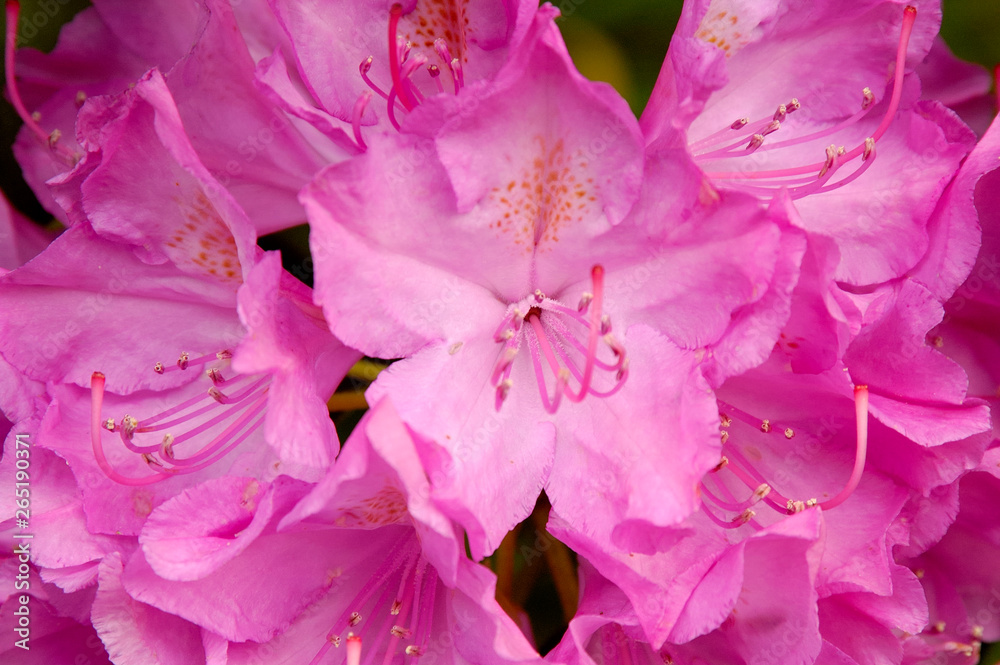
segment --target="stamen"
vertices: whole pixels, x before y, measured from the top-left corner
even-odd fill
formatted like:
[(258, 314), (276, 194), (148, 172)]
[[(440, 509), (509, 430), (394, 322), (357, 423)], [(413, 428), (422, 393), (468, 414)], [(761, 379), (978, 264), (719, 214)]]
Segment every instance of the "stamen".
[[(884, 134), (894, 119), (899, 107), (905, 70), (906, 51), (916, 17), (916, 9), (909, 5), (905, 10), (897, 49), (891, 95), (884, 114), (876, 130), (860, 144), (849, 150), (832, 146), (826, 148), (824, 161), (795, 167), (756, 171), (707, 171), (705, 175), (714, 180), (730, 180), (732, 187), (760, 196), (771, 196), (776, 189), (786, 188), (793, 200), (808, 195), (829, 192), (851, 183), (867, 170), (875, 153), (875, 144)], [(786, 116), (801, 107), (797, 99), (780, 107), (768, 121), (760, 120), (751, 122), (743, 118), (703, 139), (690, 144), (689, 148), (699, 163), (711, 160), (738, 158), (741, 153), (734, 149), (743, 142), (747, 142), (742, 154), (749, 154), (761, 150), (773, 150), (809, 142), (834, 135), (859, 121), (874, 106), (875, 97), (867, 86), (862, 92), (861, 109), (849, 118), (831, 127), (803, 136), (765, 145), (765, 137), (778, 129)], [(831, 184), (827, 184), (840, 167), (860, 157), (862, 163), (850, 174)], [(733, 130), (745, 133), (740, 140), (719, 148), (713, 147)]]
[(367, 146), (361, 134), (361, 121), (364, 113), (372, 97), (371, 91), (364, 91), (357, 100), (352, 113), (352, 129), (357, 144), (362, 150), (366, 150)]
[(37, 112), (29, 113), (26, 108), (20, 95), (15, 76), (15, 53), (17, 46), (17, 31), (20, 8), (18, 0), (6, 0), (5, 63), (5, 74), (7, 82), (7, 90), (11, 103), (24, 123), (33, 134), (54, 153), (56, 157), (71, 167), (75, 165), (79, 158), (77, 154), (58, 142), (62, 133), (57, 129), (50, 133), (45, 131), (40, 124), (41, 115)]
[(389, 100), (389, 94), (384, 91), (371, 80), (368, 75), (373, 63), (373, 56), (369, 55), (366, 59), (362, 61), (359, 67), (360, 74), (365, 83), (375, 92), (385, 100)]
[(464, 73), (461, 61), (457, 58), (453, 58), (449, 65), (455, 78), (456, 92), (464, 86)]
[[(129, 478), (118, 472), (106, 461), (100, 437), (92, 437), (95, 457), (104, 472), (115, 481), (127, 485), (143, 485), (165, 479), (177, 474), (195, 472), (216, 462), (248, 438), (263, 422), (270, 376), (244, 377), (236, 376), (227, 382), (219, 368), (208, 368), (205, 373), (215, 385), (206, 391), (141, 421), (126, 413), (118, 426), (113, 419), (100, 420), (100, 428), (119, 433), (119, 438), (126, 449), (141, 456), (144, 462), (157, 473), (151, 477)], [(175, 367), (163, 368), (163, 372), (183, 369), (215, 360), (227, 361), (233, 356), (230, 350), (193, 359), (186, 352), (181, 354)], [(198, 439), (226, 421), (231, 422), (193, 454), (181, 457), (178, 446), (194, 439)], [(103, 401), (104, 376), (95, 373), (92, 383), (92, 400), (98, 412)], [(184, 429), (181, 433), (167, 432), (156, 442), (146, 443), (135, 435), (178, 428)], [(231, 383), (240, 388), (231, 394), (223, 393), (217, 386)], [(201, 418), (213, 412), (214, 416), (200, 422)], [(223, 410), (218, 409), (220, 404), (227, 405)]]
[(439, 93), (444, 93), (444, 87), (440, 77), (441, 72), (439, 67), (433, 64), (426, 67), (429, 75), (435, 83)]
[(581, 381), (580, 391), (576, 394), (568, 393), (567, 397), (574, 402), (581, 402), (590, 386), (594, 370), (598, 340), (602, 319), (603, 286), (604, 270), (602, 266), (596, 264), (592, 269), (591, 274), (593, 285), (593, 305), (591, 312), (590, 333), (587, 346), (586, 363)]
[(162, 480), (165, 476), (158, 473), (138, 478), (131, 478), (123, 476), (114, 469), (106, 458), (101, 441), (102, 420), (101, 415), (105, 386), (105, 375), (100, 372), (93, 372), (91, 383), (91, 401), (92, 405), (91, 414), (91, 434), (92, 448), (96, 462), (101, 469), (108, 477), (122, 485), (133, 486), (141, 486), (151, 484)]
[[(703, 479), (700, 487), (703, 495), (721, 508), (729, 511), (748, 510), (750, 506), (762, 501), (777, 511), (788, 514), (794, 514), (815, 506), (828, 510), (841, 505), (854, 491), (860, 482), (865, 464), (867, 448), (868, 386), (859, 385), (854, 388), (856, 423), (857, 427), (855, 461), (851, 474), (842, 490), (832, 498), (822, 502), (814, 497), (804, 501), (784, 497), (756, 471), (747, 458), (736, 448), (730, 447), (727, 452), (738, 463), (734, 464), (726, 456), (709, 472), (712, 477), (726, 467), (737, 479), (753, 491), (750, 497), (742, 502), (735, 503), (721, 498), (711, 491)], [(723, 407), (750, 426), (755, 422), (752, 416), (728, 404)], [(773, 430), (773, 425), (767, 418), (760, 422), (760, 432), (767, 433)], [(786, 439), (792, 439), (796, 434), (789, 426), (782, 431)], [(721, 414), (723, 428), (728, 427), (732, 422), (728, 415)], [(719, 489), (729, 493), (724, 484), (716, 480)], [(728, 430), (723, 429), (723, 444), (726, 444)], [(726, 523), (731, 529), (735, 521)], [(718, 519), (713, 519), (718, 523), (722, 522)]]
[(387, 98), (387, 115), (390, 121), (390, 122), (397, 131), (402, 131), (399, 124), (395, 117), (394, 109), (394, 105), (397, 99), (397, 93), (394, 85)]
[[(494, 333), (495, 342), (505, 345), (491, 373), (491, 381), (497, 388), (495, 404), (498, 410), (507, 397), (511, 388), (510, 373), (523, 339), (527, 340), (532, 363), (544, 406), (548, 412), (555, 413), (563, 396), (577, 403), (588, 394), (601, 398), (613, 395), (621, 388), (628, 375), (628, 360), (624, 346), (610, 333), (613, 327), (610, 317), (602, 313), (603, 287), (603, 267), (595, 266), (592, 270), (593, 293), (584, 293), (577, 308), (573, 309), (547, 296), (539, 289), (519, 303), (512, 305)], [(615, 384), (608, 389), (597, 389), (593, 384), (595, 368), (615, 373)], [(587, 341), (582, 343), (570, 329), (567, 319), (587, 328)], [(609, 363), (597, 357), (597, 348), (601, 340), (611, 350), (615, 360)], [(556, 379), (555, 390), (550, 396), (546, 376), (546, 366)], [(568, 386), (571, 377), (581, 384), (575, 391)], [(578, 352), (584, 357), (582, 362), (575, 356)]]

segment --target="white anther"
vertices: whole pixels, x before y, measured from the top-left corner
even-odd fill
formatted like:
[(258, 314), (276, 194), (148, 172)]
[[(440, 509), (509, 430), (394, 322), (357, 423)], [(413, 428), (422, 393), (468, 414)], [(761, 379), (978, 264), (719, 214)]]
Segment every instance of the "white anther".
[(398, 638), (402, 639), (406, 639), (412, 635), (412, 631), (406, 628), (397, 625), (393, 625), (390, 630), (391, 635)]
[(164, 367), (162, 362), (156, 362), (153, 369), (155, 373), (159, 374), (163, 374), (164, 370)]
[(941, 633), (945, 631), (946, 627), (946, 623), (943, 621), (939, 621), (933, 625), (933, 630), (936, 632)]
[(147, 465), (161, 467), (161, 469), (164, 465), (153, 457), (152, 455), (144, 452), (141, 456), (147, 464)]
[(365, 60), (363, 60), (359, 67), (362, 74), (366, 74), (371, 68), (373, 63), (373, 56), (369, 55)]
[(764, 419), (761, 424), (760, 429), (763, 433), (768, 433), (772, 431), (772, 427), (768, 419)]
[(971, 630), (971, 635), (974, 639), (978, 640), (982, 639), (984, 632), (984, 627), (980, 625), (974, 625)]
[(125, 415), (122, 419), (121, 427), (124, 434), (127, 438), (131, 440), (137, 427), (137, 420), (133, 417), (129, 415)]
[(362, 616), (359, 612), (355, 611), (351, 613), (348, 622), (349, 626), (355, 626), (362, 621)]
[(777, 120), (773, 120), (761, 133), (764, 137), (780, 129), (780, 125), (781, 123)]
[(871, 137), (867, 137), (865, 140), (865, 146), (863, 154), (863, 161), (867, 161), (875, 152), (875, 140)]
[(731, 129), (735, 130), (739, 129), (743, 127), (749, 123), (749, 118), (744, 117), (735, 121), (730, 125)]
[(404, 650), (406, 655), (417, 657), (421, 656), (424, 652), (422, 648), (415, 645), (409, 645)]
[[(721, 456), (719, 463), (713, 468), (712, 472), (716, 472), (720, 471), (728, 465), (729, 461), (726, 456)], [(723, 434), (727, 434), (724, 431)]]
[(779, 122), (784, 120), (787, 116), (788, 111), (786, 104), (781, 104), (777, 109), (772, 119)]
[(729, 436), (729, 432), (726, 430), (722, 430), (720, 436), (722, 444), (725, 444), (728, 440)]
[(876, 100), (874, 95), (869, 87), (865, 87), (862, 92), (863, 97), (862, 104), (862, 109), (865, 110), (869, 109), (874, 104)]
[(190, 357), (188, 352), (184, 352), (180, 354), (177, 362), (177, 366), (182, 370), (187, 370), (189, 363), (189, 359)]
[(76, 93), (75, 98), (75, 104), (78, 109), (86, 102), (87, 96), (84, 91), (81, 90)]
[(818, 500), (815, 498), (810, 498), (805, 502), (805, 506), (808, 507), (813, 507), (817, 505), (818, 505)]
[(786, 428), (784, 431), (784, 435), (786, 439), (790, 439), (794, 437), (795, 434), (793, 429), (791, 428)]
[(607, 315), (603, 315), (601, 321), (601, 335), (608, 335), (612, 329), (612, 325), (610, 317)]
[(835, 145), (831, 145), (826, 148), (826, 158), (822, 167), (818, 175), (821, 179), (831, 168), (833, 168), (837, 161), (837, 148)]
[(788, 500), (786, 504), (786, 509), (789, 514), (796, 514), (805, 510), (805, 503), (801, 501), (795, 500)]
[(771, 491), (770, 485), (766, 483), (763, 483), (757, 487), (753, 494), (755, 501), (759, 501), (768, 495)]
[(402, 606), (402, 602), (397, 599), (393, 603), (390, 609), (390, 614), (394, 616), (399, 614)]
[(793, 98), (785, 105), (787, 113), (790, 114), (800, 109), (801, 105), (797, 98)]
[(537, 303), (541, 303), (545, 300), (545, 296), (539, 288), (534, 291), (534, 298)]
[[(454, 355), (463, 347), (463, 342), (459, 341), (454, 343), (449, 346), (448, 351), (449, 355)], [(511, 331), (506, 331), (509, 332)]]
[(748, 508), (739, 515), (738, 519), (740, 524), (744, 524), (748, 522), (755, 517), (756, 513), (752, 510)]
[(764, 135), (758, 133), (754, 134), (746, 148), (746, 150), (752, 152), (759, 148), (763, 143), (764, 139)]
[(216, 355), (217, 359), (222, 360), (227, 360), (233, 358), (233, 352), (227, 349), (217, 352)]
[(55, 129), (48, 135), (48, 144), (49, 148), (54, 148), (61, 137), (62, 133), (60, 129)]
[(330, 643), (335, 647), (339, 647), (341, 643), (341, 639), (339, 635), (331, 635), (329, 639)]
[(41, 121), (42, 117), (40, 112), (36, 111), (35, 111), (33, 112), (32, 112), (30, 117), (35, 123), (39, 123)]
[(726, 428), (732, 425), (732, 418), (725, 414), (720, 414), (720, 421), (722, 428)]
[(228, 402), (227, 396), (221, 391), (217, 388), (213, 386), (207, 390), (208, 395), (210, 396), (218, 402), (224, 404)]
[(174, 454), (172, 449), (174, 438), (171, 434), (167, 433), (163, 438), (161, 445), (161, 452), (164, 457), (168, 459), (174, 459)]

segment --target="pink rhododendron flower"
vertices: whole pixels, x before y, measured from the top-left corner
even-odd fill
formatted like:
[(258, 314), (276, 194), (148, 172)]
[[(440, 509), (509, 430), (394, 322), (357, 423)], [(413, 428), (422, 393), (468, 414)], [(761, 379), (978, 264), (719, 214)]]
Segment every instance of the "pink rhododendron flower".
[[(764, 297), (784, 251), (778, 231), (752, 199), (735, 195), (702, 203), (698, 178), (684, 153), (666, 148), (643, 159), (637, 126), (618, 95), (575, 75), (548, 13), (542, 12), (516, 54), (490, 85), (422, 107), (404, 119), (401, 134), (369, 135), (366, 154), (325, 171), (303, 196), (313, 224), (313, 256), (338, 259), (319, 264), (316, 290), (335, 335), (374, 357), (408, 357), (384, 372), (368, 393), (371, 400), (389, 395), (405, 420), (444, 451), (425, 453), (437, 498), (448, 503), (468, 529), (474, 557), (490, 552), (509, 528), (526, 516), (543, 486), (560, 512), (586, 532), (606, 523), (623, 523), (623, 539), (631, 519), (667, 524), (680, 520), (695, 506), (694, 483), (716, 456), (715, 415), (695, 350), (717, 343), (729, 333), (732, 312)], [(612, 500), (608, 494), (623, 486), (629, 490)], [(664, 417), (674, 424), (670, 432), (661, 430)], [(433, 141), (418, 134), (434, 131)]]
[[(316, 142), (313, 128), (286, 116), (255, 87), (255, 64), (246, 41), (268, 40), (267, 20), (240, 21), (227, 1), (214, 0), (177, 7), (176, 3), (153, 2), (137, 13), (129, 2), (102, 0), (78, 15), (62, 32), (60, 42), (52, 53), (18, 52), (20, 87), (8, 86), (25, 124), (15, 148), (31, 187), (54, 215), (66, 221), (64, 209), (52, 202), (46, 181), (71, 169), (90, 149), (74, 131), (78, 109), (90, 96), (121, 95), (152, 68), (162, 71), (190, 140), (201, 161), (245, 209), (255, 227), (263, 234), (306, 221), (295, 194), (322, 166), (351, 154), (354, 148), (342, 130), (330, 140)], [(12, 40), (16, 26), (17, 2), (8, 4), (8, 39)], [(14, 81), (14, 53), (12, 41), (7, 50), (8, 81)], [(247, 17), (251, 7), (243, 6), (240, 16)], [(275, 19), (265, 7), (259, 7), (271, 20)], [(40, 120), (29, 114), (36, 109)]]
[[(269, 479), (284, 473), (317, 479), (336, 453), (338, 440), (324, 403), (358, 355), (329, 336), (307, 290), (282, 272), (275, 255), (262, 257), (245, 214), (205, 171), (187, 141), (162, 79), (154, 73), (125, 98), (94, 112), (114, 115), (101, 129), (106, 138), (120, 131), (129, 141), (112, 141), (100, 152), (101, 162), (72, 177), (78, 181), (74, 214), (82, 217), (33, 262), (3, 277), (2, 295), (5, 311), (0, 344), (7, 359), (30, 378), (47, 382), (56, 401), (39, 430), (39, 444), (57, 450), (74, 468), (84, 494), (89, 529), (99, 533), (136, 533), (152, 508), (181, 489), (234, 468), (239, 474)], [(147, 187), (123, 188), (139, 172), (147, 179)], [(82, 280), (79, 273), (83, 261), (92, 268)], [(235, 449), (223, 468), (214, 464)], [(90, 444), (79, 435), (91, 430)]]
[(509, 56), (509, 48), (521, 39), (538, 5), (525, 0), (485, 0), (473, 3), (448, 1), (412, 0), (396, 4), (373, 0), (358, 2), (294, 2), (271, 0), (271, 5), (292, 44), (293, 53), (277, 54), (262, 64), (263, 80), (280, 80), (288, 76), (287, 65), (279, 56), (292, 57), (295, 69), (316, 106), (310, 109), (308, 101), (288, 95), (285, 102), (296, 105), (301, 113), (319, 119), (324, 115), (351, 123), (358, 143), (365, 146), (359, 127), (378, 124), (383, 128), (400, 125), (398, 120), (426, 99), (441, 93), (457, 93), (464, 87), (494, 76)]
[[(856, 286), (892, 280), (910, 269), (928, 248), (926, 223), (945, 184), (974, 143), (974, 136), (954, 115), (937, 102), (919, 101), (919, 85), (911, 70), (929, 50), (940, 19), (937, 2), (915, 3), (916, 8), (885, 0), (853, 3), (848, 10), (838, 2), (787, 10), (785, 2), (765, 2), (750, 7), (722, 0), (687, 3), (658, 82), (641, 120), (648, 142), (677, 126), (685, 132), (693, 157), (716, 186), (744, 190), (768, 199), (783, 188), (794, 200), (800, 216), (796, 223), (808, 233), (833, 238), (840, 253), (834, 279)], [(900, 35), (897, 50), (885, 36), (889, 34)]]
[(0, 270), (11, 270), (22, 264), (40, 252), (52, 240), (52, 236), (21, 215), (8, 204), (6, 198), (0, 198)]
[[(302, 487), (248, 484), (245, 479), (230, 479), (198, 487), (164, 504), (153, 513), (140, 539), (144, 547), (102, 584), (95, 605), (95, 624), (101, 632), (116, 627), (102, 599), (114, 596), (154, 612), (168, 612), (171, 620), (189, 632), (201, 630), (222, 641), (229, 663), (251, 663), (262, 652), (274, 663), (366, 662), (375, 658), (387, 664), (420, 657), (455, 663), (520, 663), (540, 660), (493, 599), (495, 579), (484, 569), (465, 558), (459, 532), (428, 498), (428, 484), (410, 434), (386, 401), (374, 407), (356, 428), (335, 468), (304, 497)], [(199, 524), (192, 524), (191, 511), (197, 504), (229, 515), (233, 541), (217, 530), (198, 533)], [(247, 596), (246, 576), (260, 570), (270, 571)], [(112, 652), (131, 638), (117, 629), (108, 644)], [(189, 636), (184, 646), (163, 647), (176, 652), (191, 645)], [(243, 607), (238, 615), (231, 613), (235, 602)]]

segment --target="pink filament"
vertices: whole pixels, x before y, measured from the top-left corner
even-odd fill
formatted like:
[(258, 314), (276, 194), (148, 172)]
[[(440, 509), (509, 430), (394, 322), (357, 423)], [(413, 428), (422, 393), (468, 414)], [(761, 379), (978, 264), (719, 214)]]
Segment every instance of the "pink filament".
[(586, 363), (581, 381), (580, 391), (575, 395), (571, 392), (567, 392), (567, 398), (574, 402), (582, 401), (589, 389), (593, 374), (595, 363), (598, 342), (601, 334), (601, 325), (603, 294), (603, 286), (604, 270), (602, 266), (596, 264), (592, 269), (591, 273), (593, 285), (593, 299), (590, 304), (590, 333), (588, 341), (586, 356)]
[(361, 121), (364, 113), (372, 97), (371, 92), (365, 90), (356, 102), (352, 115), (352, 130), (357, 144), (362, 150), (366, 150), (367, 146), (361, 134)]

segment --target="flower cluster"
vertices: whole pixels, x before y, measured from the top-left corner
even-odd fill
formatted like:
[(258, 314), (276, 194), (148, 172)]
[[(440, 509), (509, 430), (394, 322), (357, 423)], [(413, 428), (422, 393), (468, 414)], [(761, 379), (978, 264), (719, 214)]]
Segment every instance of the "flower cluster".
[[(5, 206), (0, 221), (0, 479), (17, 494), (0, 509), (4, 663), (510, 665), (975, 663), (982, 643), (1000, 638), (1000, 442), (994, 424), (1000, 401), (1000, 145), (985, 72), (954, 59), (938, 39), (939, 2), (687, 0), (650, 100), (638, 119), (614, 89), (581, 76), (562, 42), (555, 8), (527, 0), (199, 0), (195, 2), (96, 0), (67, 24), (51, 54), (16, 49), (18, 2), (7, 1), (7, 94), (25, 122), (14, 148), (26, 180), (65, 231), (50, 238)], [(257, 236), (308, 223), (313, 280), (303, 284)], [(538, 556), (562, 611), (564, 634), (545, 637), (539, 623), (558, 626), (513, 589), (541, 577)]]

